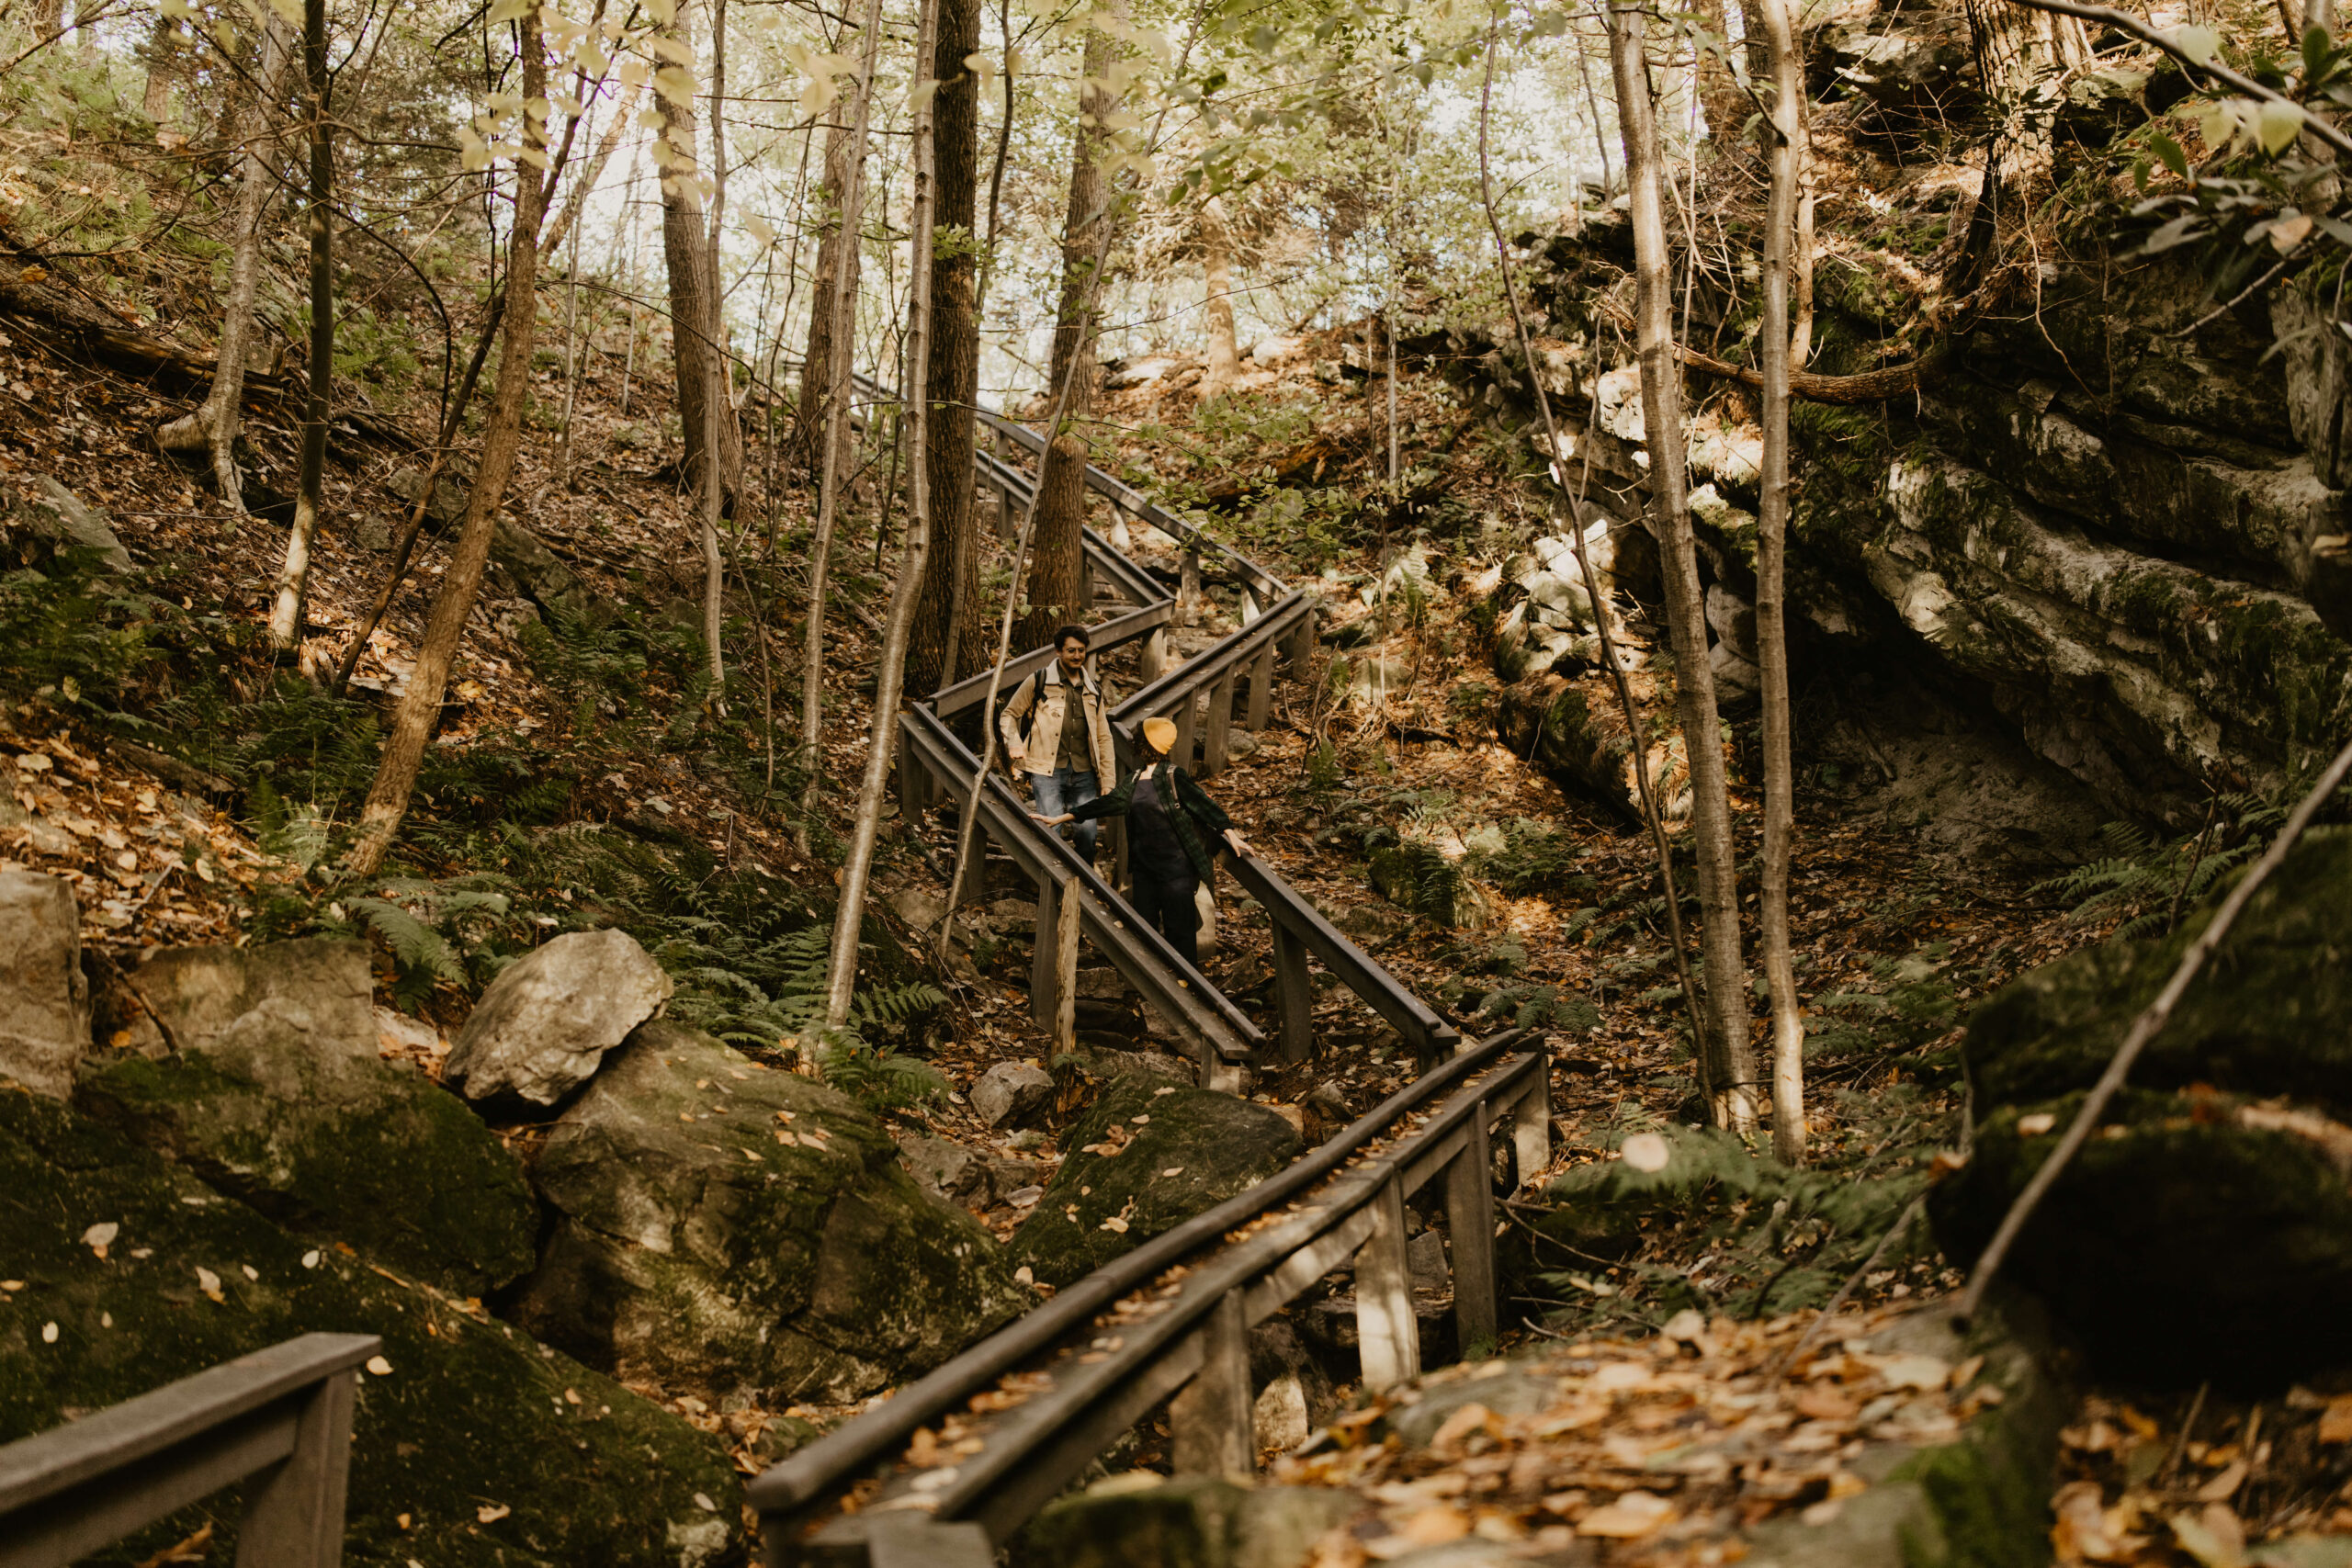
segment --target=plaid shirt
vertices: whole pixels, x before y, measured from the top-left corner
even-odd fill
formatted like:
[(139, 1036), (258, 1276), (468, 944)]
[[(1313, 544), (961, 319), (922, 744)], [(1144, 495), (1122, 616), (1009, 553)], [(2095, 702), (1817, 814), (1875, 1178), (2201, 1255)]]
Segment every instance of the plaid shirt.
[(1199, 877), (1205, 882), (1214, 876), (1213, 851), (1203, 840), (1202, 829), (1214, 840), (1233, 826), (1229, 815), (1203, 792), (1188, 773), (1164, 758), (1132, 774), (1112, 792), (1076, 807), (1070, 815), (1080, 820), (1127, 815), (1137, 781), (1148, 773), (1156, 778), (1170, 824)]

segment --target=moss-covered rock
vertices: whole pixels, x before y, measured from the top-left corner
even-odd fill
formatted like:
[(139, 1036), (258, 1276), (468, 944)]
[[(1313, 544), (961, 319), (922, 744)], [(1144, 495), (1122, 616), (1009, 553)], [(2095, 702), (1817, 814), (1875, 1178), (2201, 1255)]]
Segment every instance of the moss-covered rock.
[[(397, 1568), (416, 1561), (440, 1568), (713, 1567), (744, 1559), (739, 1487), (728, 1458), (706, 1437), (605, 1378), (426, 1288), (404, 1286), (333, 1247), (315, 1248), (173, 1165), (67, 1107), (0, 1091), (0, 1224), (10, 1275), (26, 1282), (0, 1303), (0, 1442), (16, 1439), (306, 1331), (379, 1334), (389, 1374), (362, 1376), (355, 1423), (345, 1562)], [(218, 1529), (233, 1535), (234, 1496), (216, 1501)], [(118, 1227), (103, 1251), (84, 1241), (92, 1224)]]
[(534, 1265), (537, 1212), (520, 1168), (499, 1138), (453, 1097), (405, 1063), (281, 1055), (246, 1042), (157, 1058), (119, 1057), (85, 1072), (75, 1101), (93, 1114), (305, 1237), (346, 1245), (395, 1270), (465, 1295), (481, 1295), (519, 1278)]
[[(2303, 841), (2258, 894), (2134, 1067), (2131, 1085), (2041, 1204), (2006, 1268), (2042, 1294), (2097, 1355), (2140, 1376), (2271, 1382), (2341, 1358), (2340, 1304), (2352, 1286), (2352, 833), (2330, 829)], [(1962, 1048), (1979, 1120), (1971, 1164), (1934, 1193), (1939, 1237), (1960, 1258), (1973, 1258), (2064, 1131), (2134, 1018), (2161, 987), (2212, 911), (2205, 909), (2164, 942), (2086, 950), (2022, 977), (1978, 1009)]]
[(357, 942), (303, 941), (247, 949), (186, 949), (159, 954), (132, 973), (132, 983), (175, 1048), (154, 1056), (113, 1055), (89, 1060), (74, 1090), (79, 1107), (302, 1235), (347, 1245), (395, 1271), (475, 1296), (516, 1280), (533, 1266), (538, 1214), (518, 1165), (500, 1140), (457, 1100), (409, 1066), (377, 1056), (367, 949)]
[(1013, 1256), (1041, 1282), (1062, 1287), (1282, 1169), (1300, 1154), (1303, 1142), (1288, 1122), (1263, 1107), (1216, 1091), (1130, 1080), (1116, 1085), (1059, 1140), (1066, 1160), (1013, 1241)]
[(538, 1269), (522, 1289), (517, 1316), (541, 1337), (616, 1374), (738, 1387), (775, 1402), (802, 1396), (852, 1399), (930, 1370), (1030, 1304), (996, 1240), (971, 1215), (922, 1190), (898, 1163), (896, 1145), (878, 1121), (842, 1093), (790, 1073), (769, 1070), (693, 1029), (657, 1021), (642, 1026), (612, 1055), (551, 1134), (535, 1169), (539, 1189), (559, 1219)]

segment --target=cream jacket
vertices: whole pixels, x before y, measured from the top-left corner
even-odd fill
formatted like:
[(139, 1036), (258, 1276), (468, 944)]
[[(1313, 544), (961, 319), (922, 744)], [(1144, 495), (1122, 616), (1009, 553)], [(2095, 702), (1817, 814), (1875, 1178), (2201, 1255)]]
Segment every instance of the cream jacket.
[[(1052, 773), (1070, 688), (1057, 659), (1045, 666), (1042, 683), (1036, 676), (1024, 677), (1000, 715), (1000, 729), (1009, 763), (1017, 770), (1035, 773)], [(1111, 728), (1099, 682), (1091, 673), (1084, 677), (1080, 690), (1098, 790), (1106, 793), (1115, 787), (1118, 778)], [(1035, 739), (1037, 755), (1032, 760), (1024, 735)]]

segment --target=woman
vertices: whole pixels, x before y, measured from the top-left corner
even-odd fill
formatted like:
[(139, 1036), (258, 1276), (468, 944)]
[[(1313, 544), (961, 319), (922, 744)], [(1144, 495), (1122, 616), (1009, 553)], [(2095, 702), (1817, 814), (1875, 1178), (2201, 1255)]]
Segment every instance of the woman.
[(1215, 874), (1210, 842), (1220, 840), (1237, 853), (1248, 854), (1248, 846), (1227, 815), (1167, 755), (1176, 740), (1177, 726), (1170, 718), (1146, 718), (1140, 730), (1145, 757), (1138, 770), (1111, 793), (1054, 816), (1033, 814), (1037, 821), (1049, 827), (1077, 820), (1125, 816), (1128, 822), (1128, 863), (1132, 882), (1128, 901), (1148, 926), (1159, 931), (1186, 963), (1197, 968), (1195, 890)]

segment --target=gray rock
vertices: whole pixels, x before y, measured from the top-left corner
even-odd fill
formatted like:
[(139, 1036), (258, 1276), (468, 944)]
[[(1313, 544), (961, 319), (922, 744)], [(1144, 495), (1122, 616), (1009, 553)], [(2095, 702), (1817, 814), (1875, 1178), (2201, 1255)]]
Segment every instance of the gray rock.
[(79, 1108), (306, 1237), (348, 1244), (362, 1256), (461, 1295), (482, 1295), (520, 1277), (532, 1264), (539, 1217), (514, 1155), (457, 1099), (409, 1066), (379, 1059), (367, 948), (360, 942), (308, 940), (242, 949), (220, 947), (164, 951), (125, 976), (171, 1049), (108, 1053), (86, 1063), (74, 1095)]
[(27, 811), (11, 795), (0, 794), (0, 833), (23, 832), (29, 846), (36, 853), (50, 856), (65, 856), (78, 853), (79, 842), (70, 831), (37, 813)]
[(1064, 1160), (1033, 1214), (1014, 1236), (1014, 1254), (1043, 1283), (1063, 1286), (1272, 1174), (1295, 1158), (1304, 1146), (1293, 1126), (1272, 1110), (1223, 1093), (1130, 1080), (1115, 1084), (1060, 1140)]
[(38, 495), (17, 510), (17, 518), (33, 531), (62, 547), (76, 547), (97, 551), (111, 570), (127, 572), (132, 566), (130, 555), (107, 523), (106, 510), (88, 507), (51, 477), (37, 475), (33, 480)]
[(0, 873), (0, 1074), (40, 1094), (62, 1099), (71, 1092), (74, 1071), (91, 1043), (91, 998), (80, 960), (78, 907), (70, 885), (59, 878), (15, 870)]
[(923, 1190), (936, 1196), (952, 1201), (977, 1193), (985, 1198), (990, 1184), (988, 1166), (969, 1149), (948, 1139), (931, 1136), (914, 1136), (898, 1140), (899, 1161)]
[[(435, 486), (433, 502), (427, 513), (427, 525), (436, 529), (453, 527), (462, 521), (469, 497), (469, 483), (466, 474), (446, 468)], [(424, 491), (425, 473), (421, 469), (413, 468), (397, 470), (387, 479), (385, 487), (407, 503), (410, 514)], [(401, 525), (407, 524), (405, 514)]]
[(1033, 1303), (992, 1235), (967, 1213), (924, 1191), (900, 1164), (897, 1145), (874, 1116), (842, 1093), (793, 1073), (766, 1069), (699, 1032), (660, 1020), (638, 1029), (559, 1122), (535, 1166), (537, 1182), (557, 1220), (537, 1269), (521, 1289), (514, 1313), (536, 1335), (619, 1377), (743, 1393), (775, 1407), (797, 1398), (850, 1401), (930, 1370)]
[(1018, 1562), (1025, 1568), (1301, 1568), (1318, 1539), (1365, 1505), (1352, 1493), (1315, 1487), (1264, 1486), (1248, 1489), (1225, 1480), (1189, 1478), (1164, 1481), (1116, 1475), (1079, 1495), (1059, 1500), (1042, 1511), (1027, 1533)]
[(1025, 1124), (1037, 1119), (1052, 1101), (1055, 1088), (1051, 1074), (1029, 1063), (1004, 1062), (990, 1066), (975, 1083), (968, 1093), (973, 1108), (990, 1127)]
[(1275, 1450), (1286, 1451), (1305, 1443), (1312, 1429), (1305, 1390), (1297, 1374), (1283, 1371), (1259, 1392), (1253, 1405), (1254, 1441), (1260, 1450)]
[[(0, 1094), (0, 1226), (11, 1271), (30, 1282), (0, 1344), (0, 1444), (12, 1441), (308, 1332), (379, 1334), (385, 1371), (363, 1374), (351, 1436), (345, 1562), (394, 1567), (413, 1560), (443, 1568), (713, 1568), (744, 1560), (740, 1483), (722, 1447), (670, 1413), (492, 1317), (289, 1232), (68, 1106), (26, 1094)], [(103, 1222), (117, 1231), (107, 1248), (90, 1246), (87, 1227)], [(45, 1322), (58, 1325), (53, 1345), (38, 1331)], [(407, 1175), (421, 1157), (392, 1166)]]
[(227, 1045), (260, 1045), (291, 1059), (302, 1056), (373, 1061), (378, 1055), (378, 1032), (373, 1010), (373, 981), (367, 945), (359, 942), (313, 938), (243, 948), (204, 947), (163, 950), (130, 972), (130, 982), (174, 1051), (209, 1051)]
[(891, 896), (888, 905), (917, 935), (927, 932), (936, 926), (944, 914), (945, 901), (944, 897), (920, 887), (909, 886)]
[(1532, 1415), (1550, 1408), (1559, 1393), (1557, 1380), (1518, 1368), (1509, 1368), (1484, 1375), (1422, 1384), (1419, 1400), (1390, 1416), (1390, 1425), (1397, 1438), (1408, 1448), (1426, 1448), (1449, 1416), (1474, 1403), (1498, 1416)]
[(521, 594), (544, 611), (578, 619), (586, 617), (592, 607), (592, 597), (572, 570), (533, 531), (503, 514), (496, 521), (491, 550), (491, 561), (508, 574)]
[(1443, 1236), (1437, 1230), (1425, 1228), (1408, 1240), (1407, 1247), (1408, 1269), (1416, 1285), (1424, 1288), (1442, 1288), (1450, 1279), (1450, 1266)]
[(605, 1055), (644, 1021), (658, 1016), (674, 988), (670, 978), (632, 937), (615, 929), (560, 936), (508, 966), (486, 990), (455, 1044), (446, 1066), (446, 1079), (474, 1100), (512, 1093), (538, 1105), (551, 1105), (592, 1077)]

